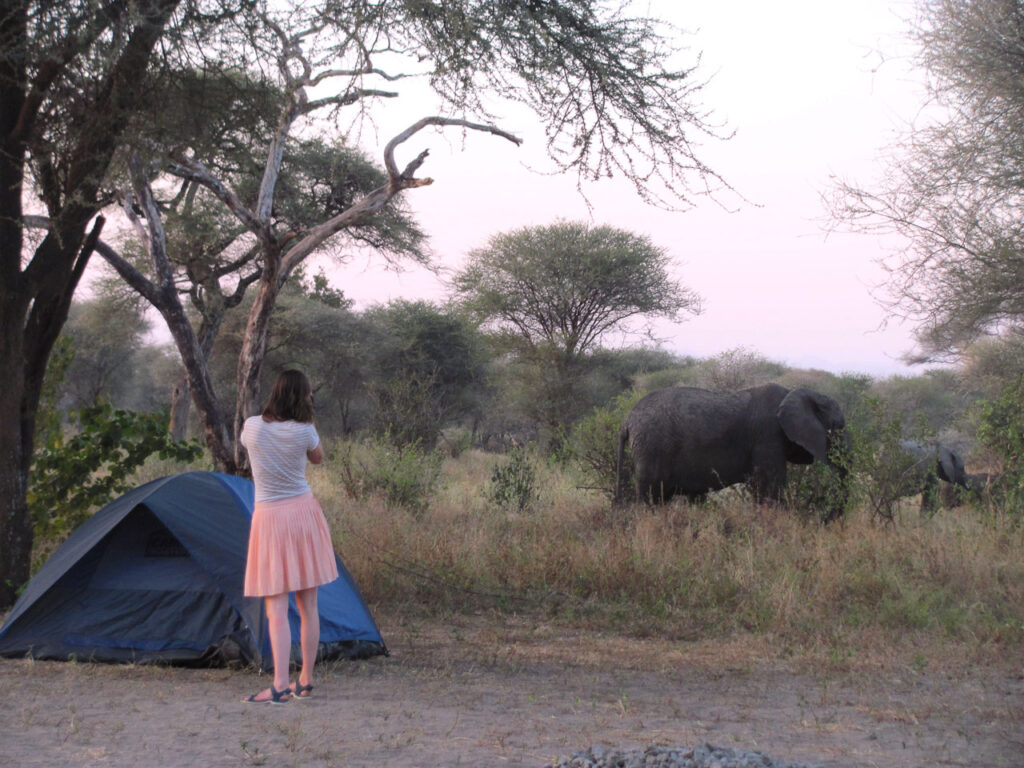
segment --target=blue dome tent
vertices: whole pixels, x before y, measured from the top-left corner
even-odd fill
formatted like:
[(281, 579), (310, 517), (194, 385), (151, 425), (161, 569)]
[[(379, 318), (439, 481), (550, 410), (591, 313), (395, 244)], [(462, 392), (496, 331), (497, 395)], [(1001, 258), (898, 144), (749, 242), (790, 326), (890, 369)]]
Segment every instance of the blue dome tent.
[[(207, 664), (236, 660), (269, 669), (272, 664), (263, 599), (242, 597), (243, 581), (254, 492), (251, 480), (214, 472), (191, 472), (157, 479), (131, 491), (96, 512), (58, 548), (28, 584), (0, 630), (0, 655), (113, 662)], [(319, 589), (318, 602), (321, 624), (319, 659), (362, 658), (388, 653), (382, 637), (353, 579), (339, 558), (339, 578)], [(298, 639), (299, 619), (293, 597), (290, 610), (293, 638)]]

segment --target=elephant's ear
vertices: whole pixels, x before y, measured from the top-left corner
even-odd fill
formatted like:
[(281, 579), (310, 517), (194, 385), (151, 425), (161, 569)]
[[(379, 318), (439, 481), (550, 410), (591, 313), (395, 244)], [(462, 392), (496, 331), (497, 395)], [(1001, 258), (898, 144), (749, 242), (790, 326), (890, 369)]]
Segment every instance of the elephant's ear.
[(808, 452), (818, 461), (828, 461), (828, 432), (832, 429), (840, 429), (845, 425), (841, 410), (833, 399), (821, 394), (805, 388), (791, 390), (782, 400), (777, 411), (778, 420), (787, 438)]
[(957, 452), (944, 445), (939, 444), (937, 452), (937, 473), (940, 479), (952, 483), (965, 483), (965, 468), (963, 460)]

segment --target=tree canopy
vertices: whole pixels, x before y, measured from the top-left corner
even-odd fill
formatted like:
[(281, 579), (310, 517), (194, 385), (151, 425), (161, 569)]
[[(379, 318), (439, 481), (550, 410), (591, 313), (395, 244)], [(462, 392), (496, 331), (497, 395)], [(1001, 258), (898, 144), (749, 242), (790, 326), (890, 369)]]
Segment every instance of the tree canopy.
[(550, 428), (550, 438), (557, 441), (564, 425), (574, 422), (593, 403), (591, 389), (596, 382), (587, 380), (589, 358), (610, 333), (643, 330), (632, 326), (637, 321), (648, 324), (658, 316), (678, 321), (683, 314), (700, 312), (699, 296), (670, 278), (670, 255), (644, 236), (608, 226), (595, 226), (582, 222), (559, 221), (551, 225), (526, 227), (493, 236), (486, 245), (471, 252), (465, 266), (452, 279), (453, 298), (462, 310), (486, 328), (495, 331), (503, 347), (514, 353), (515, 361), (504, 384), (529, 419)]
[(461, 305), (481, 322), (515, 336), (519, 344), (534, 350), (543, 345), (558, 351), (563, 360), (572, 360), (591, 350), (610, 332), (624, 329), (626, 322), (636, 317), (679, 319), (682, 314), (700, 312), (699, 296), (670, 278), (670, 259), (668, 253), (644, 236), (607, 226), (592, 226), (586, 223), (561, 221), (547, 226), (526, 227), (492, 237), (486, 246), (472, 251), (464, 268), (453, 279), (454, 295)]
[(1024, 6), (995, 0), (943, 0), (919, 3), (911, 34), (918, 47), (917, 63), (926, 71), (930, 103), (920, 119), (891, 151), (886, 175), (876, 182), (841, 180), (833, 206), (835, 220), (864, 232), (898, 232), (908, 244), (886, 262), (890, 280), (881, 298), (893, 313), (915, 322), (922, 360), (958, 356), (979, 336), (996, 333), (1020, 334), (1024, 328)]

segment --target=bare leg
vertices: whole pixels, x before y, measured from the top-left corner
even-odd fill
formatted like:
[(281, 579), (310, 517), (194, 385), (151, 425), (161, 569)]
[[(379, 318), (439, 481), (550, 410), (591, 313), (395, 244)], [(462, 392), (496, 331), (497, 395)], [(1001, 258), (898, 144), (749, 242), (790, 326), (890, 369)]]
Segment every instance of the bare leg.
[(299, 686), (311, 686), (320, 637), (320, 628), (317, 597), (317, 587), (296, 591), (296, 600), (301, 622), (300, 644), (302, 659), (302, 666), (299, 678)]
[[(289, 688), (289, 671), (291, 644), (291, 634), (288, 618), (288, 593), (281, 594), (265, 597), (265, 604), (274, 670), (273, 688), (280, 692)], [(255, 700), (262, 701), (271, 697), (269, 689), (256, 695)]]
[[(288, 593), (265, 597), (265, 605), (274, 670), (272, 688), (280, 694), (290, 688), (289, 672), (291, 645), (291, 632), (288, 620)], [(264, 702), (273, 699), (273, 692), (269, 687), (249, 698), (245, 701)], [(287, 696), (280, 701), (288, 701)]]

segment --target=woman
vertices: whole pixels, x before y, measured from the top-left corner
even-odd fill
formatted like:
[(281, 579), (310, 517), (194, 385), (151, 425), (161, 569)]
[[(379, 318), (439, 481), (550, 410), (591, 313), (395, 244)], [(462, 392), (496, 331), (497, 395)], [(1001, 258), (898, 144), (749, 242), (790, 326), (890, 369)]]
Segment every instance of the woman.
[[(305, 477), (306, 461), (320, 465), (324, 455), (313, 421), (312, 391), (305, 375), (296, 370), (286, 370), (279, 375), (262, 414), (246, 419), (239, 440), (248, 452), (255, 485), (255, 504), (251, 527), (244, 587), (244, 595), (265, 597), (274, 672), (272, 686), (244, 700), (250, 703), (284, 703), (293, 698), (309, 698), (313, 689), (312, 675), (318, 649), (320, 632), (316, 587), (337, 579), (338, 573), (329, 530), (320, 505), (312, 493)], [(302, 664), (297, 684), (293, 691), (289, 677), (291, 634), (288, 617), (289, 593), (294, 591), (301, 621), (300, 643)]]

